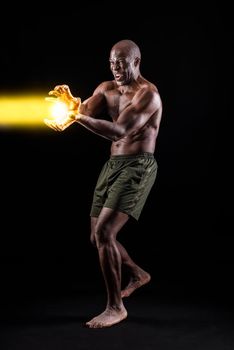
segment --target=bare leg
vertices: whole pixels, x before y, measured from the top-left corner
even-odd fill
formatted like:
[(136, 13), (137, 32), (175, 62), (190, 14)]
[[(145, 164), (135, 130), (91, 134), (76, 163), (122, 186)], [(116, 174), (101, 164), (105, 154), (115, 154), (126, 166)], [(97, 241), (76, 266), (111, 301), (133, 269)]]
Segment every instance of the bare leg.
[(128, 284), (121, 292), (121, 296), (122, 298), (130, 296), (135, 290), (149, 282), (151, 278), (150, 274), (145, 271), (141, 268), (132, 260), (124, 247), (117, 241), (117, 245), (121, 256), (122, 262), (122, 263), (130, 272), (130, 280)]
[(123, 304), (121, 296), (121, 257), (116, 240), (116, 236), (119, 231), (128, 220), (128, 215), (113, 210), (108, 208), (103, 208), (96, 223), (95, 230), (95, 239), (98, 251), (100, 264), (106, 286), (107, 294), (107, 303), (105, 311), (85, 324), (91, 328), (100, 328), (109, 327), (121, 321), (127, 317), (127, 312)]
[[(117, 246), (120, 254), (121, 256), (121, 262), (124, 266), (130, 273), (130, 280), (128, 284), (121, 292), (121, 296), (122, 298), (130, 296), (135, 290), (144, 285), (148, 283), (151, 279), (151, 278), (150, 274), (145, 271), (136, 264), (129, 255), (126, 250), (120, 242), (116, 241)], [(98, 219), (93, 217), (92, 219), (91, 217), (91, 241), (94, 246), (96, 246), (95, 233), (95, 229), (97, 222)]]

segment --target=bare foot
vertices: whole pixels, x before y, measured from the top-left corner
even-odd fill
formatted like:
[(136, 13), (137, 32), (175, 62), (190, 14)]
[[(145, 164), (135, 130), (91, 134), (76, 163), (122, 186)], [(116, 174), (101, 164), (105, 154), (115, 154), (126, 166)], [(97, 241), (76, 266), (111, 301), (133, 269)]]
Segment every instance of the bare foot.
[(148, 283), (151, 279), (151, 278), (150, 274), (145, 271), (141, 269), (139, 273), (133, 277), (131, 278), (129, 283), (125, 288), (125, 289), (121, 291), (121, 296), (122, 298), (130, 296), (135, 290)]
[(123, 306), (119, 311), (112, 309), (107, 309), (102, 313), (96, 317), (95, 317), (88, 322), (86, 324), (87, 327), (92, 328), (102, 328), (109, 327), (120, 322), (126, 318), (127, 316), (127, 312), (125, 308)]

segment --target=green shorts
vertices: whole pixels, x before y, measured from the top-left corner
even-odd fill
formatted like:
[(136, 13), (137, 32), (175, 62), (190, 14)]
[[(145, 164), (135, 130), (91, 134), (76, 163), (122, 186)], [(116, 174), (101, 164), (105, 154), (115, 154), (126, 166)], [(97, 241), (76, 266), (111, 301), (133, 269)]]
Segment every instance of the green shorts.
[(136, 155), (115, 155), (110, 157), (103, 167), (98, 178), (94, 192), (90, 215), (94, 217), (98, 217), (103, 207), (110, 208), (127, 214), (138, 220), (147, 198), (155, 181), (158, 167), (156, 160), (153, 154), (146, 152)]

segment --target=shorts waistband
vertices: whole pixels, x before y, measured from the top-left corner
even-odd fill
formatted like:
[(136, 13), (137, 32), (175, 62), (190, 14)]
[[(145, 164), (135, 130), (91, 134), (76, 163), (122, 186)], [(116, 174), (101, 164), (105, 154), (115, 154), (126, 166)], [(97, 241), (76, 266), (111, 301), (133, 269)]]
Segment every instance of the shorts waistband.
[(155, 158), (153, 153), (147, 152), (144, 152), (136, 154), (122, 155), (112, 155), (110, 156), (110, 160), (127, 160), (131, 159), (146, 158)]

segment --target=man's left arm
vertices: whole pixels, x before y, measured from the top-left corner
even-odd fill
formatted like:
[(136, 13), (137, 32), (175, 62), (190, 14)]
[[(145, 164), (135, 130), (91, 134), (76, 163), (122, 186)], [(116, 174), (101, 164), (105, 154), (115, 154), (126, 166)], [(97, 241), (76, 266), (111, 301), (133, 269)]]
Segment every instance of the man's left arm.
[(95, 119), (85, 114), (80, 113), (75, 116), (77, 122), (81, 124), (88, 129), (94, 133), (99, 135), (112, 141), (116, 141), (122, 138), (135, 132), (144, 126), (150, 118), (160, 106), (160, 100), (159, 96), (157, 92), (153, 90), (145, 89), (137, 93), (129, 105), (122, 111), (115, 122), (112, 122), (101, 119)]

